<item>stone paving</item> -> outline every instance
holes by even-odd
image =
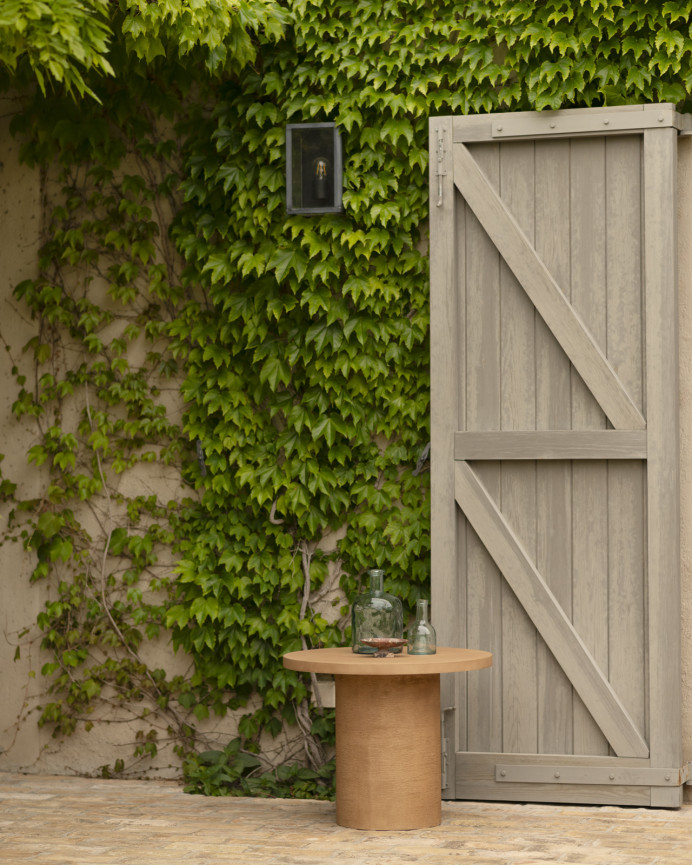
[[[669,865],[692,862],[692,803],[677,811],[628,808],[457,802],[443,804],[441,826],[432,829],[400,832],[350,830],[335,825],[335,805],[318,801],[209,798],[184,794],[178,784],[156,781],[128,781],[19,775],[0,772],[0,864],[9,865],[207,865],[242,863],[246,865],[408,865],[454,865],[461,862],[479,865],[533,865],[537,863],[585,863],[589,865]]]

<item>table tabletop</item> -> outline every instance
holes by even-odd
[[[283,655],[283,663],[286,668],[299,671],[340,675],[387,676],[437,674],[482,669],[492,665],[492,652],[462,648],[438,647],[435,655],[409,655],[405,647],[401,654],[382,658],[377,658],[372,655],[354,653],[350,647],[333,647],[298,651]]]

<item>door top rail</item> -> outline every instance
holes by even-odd
[[[648,129],[673,127],[682,135],[692,134],[692,116],[677,113],[674,103],[659,103],[642,105],[614,106],[595,108],[513,112],[502,112],[480,115],[456,116],[452,118],[453,138],[454,143],[508,140],[520,140],[528,138],[559,137],[636,134]],[[431,127],[437,122],[446,118],[432,118]]]

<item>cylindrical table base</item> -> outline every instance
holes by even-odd
[[[439,825],[441,821],[440,752],[440,698],[439,675],[387,676],[336,675],[336,820],[339,825],[360,829],[416,829]]]

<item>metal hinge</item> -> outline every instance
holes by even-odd
[[[438,199],[436,205],[438,207],[442,206],[443,200],[443,184],[442,179],[447,173],[443,166],[445,161],[446,152],[444,128],[437,130],[437,171],[436,175],[438,179]]]

